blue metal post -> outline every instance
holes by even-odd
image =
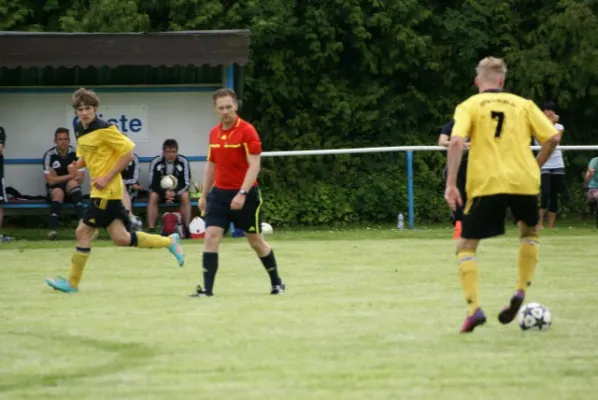
[[[234,82],[234,64],[233,64],[226,66],[225,73],[225,86],[226,88],[234,90]]]
[[[408,217],[409,229],[414,229],[414,205],[413,182],[413,151],[407,151],[407,176],[408,182],[407,180],[408,186]]]
[[[224,83],[226,88],[234,90],[234,64],[229,65],[225,67],[225,72]],[[236,237],[236,229],[233,223],[231,222],[229,226],[229,230],[232,237]]]

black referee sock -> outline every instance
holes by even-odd
[[[278,274],[276,260],[274,254],[272,249],[269,254],[263,257],[259,257],[270,278],[271,284],[272,286],[281,285],[281,280]]]
[[[214,281],[218,267],[218,253],[210,252],[203,252],[203,268],[204,286],[204,290],[209,293],[213,292]]]
[[[51,230],[56,230],[59,224],[59,219],[62,207],[62,202],[52,201],[50,209],[50,221],[49,226]]]

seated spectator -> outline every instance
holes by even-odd
[[[43,163],[48,199],[51,205],[50,210],[50,220],[49,225],[50,231],[48,237],[52,240],[57,239],[57,231],[62,205],[66,198],[69,197],[75,207],[75,211],[78,219],[82,219],[84,210],[82,200],[81,186],[84,176],[83,170],[79,170],[74,174],[69,173],[68,166],[77,160],[75,149],[70,144],[70,139],[69,130],[65,128],[57,128],[55,132],[55,146],[47,151],[44,155],[43,159]]]
[[[155,232],[156,221],[158,214],[158,204],[165,202],[169,203],[178,202],[180,203],[185,226],[185,230],[187,233],[191,215],[191,207],[189,194],[188,190],[191,182],[191,174],[189,161],[185,156],[178,154],[178,144],[176,140],[172,139],[166,139],[163,144],[163,153],[155,157],[151,162],[149,169],[149,197],[147,209],[147,216],[148,232]],[[166,175],[173,175],[177,178],[178,184],[174,190],[165,190],[160,186],[161,178]]]
[[[2,227],[3,219],[3,206],[8,200],[6,192],[6,188],[4,180],[4,158],[3,153],[6,137],[4,129],[0,126],[0,228]],[[0,243],[4,242],[8,242],[13,240],[13,238],[0,234]]]
[[[142,187],[139,183],[140,168],[139,167],[139,159],[137,154],[134,154],[134,159],[128,165],[121,173],[121,174],[126,191],[131,202],[137,198],[139,191]],[[130,209],[125,206],[125,208]]]
[[[585,174],[585,184],[588,189],[586,197],[588,204],[598,207],[598,175],[595,174],[596,167],[598,166],[598,157],[594,157],[590,162],[587,170]]]
[[[139,159],[137,154],[134,154],[134,158],[121,173],[124,187],[122,203],[126,211],[128,212],[130,220],[130,225],[127,229],[136,231],[142,229],[142,223],[140,219],[132,213],[132,204],[138,196],[139,192],[142,188],[142,187],[139,183],[140,168],[139,170]]]

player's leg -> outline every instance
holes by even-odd
[[[474,198],[469,200],[464,212],[462,236],[457,245],[457,259],[459,267],[459,276],[467,306],[467,316],[461,328],[462,333],[472,332],[476,327],[485,323],[486,318],[479,304],[479,283],[477,259],[477,248],[480,240],[504,234],[504,222],[507,209],[503,195],[498,195]]]
[[[230,203],[237,191],[225,191],[214,188],[207,194],[206,203],[206,208],[204,217],[206,225],[206,230],[204,240],[204,250],[202,258],[203,274],[203,286],[197,285],[195,293],[190,296],[194,297],[199,297],[212,296],[216,274],[219,266],[218,253],[219,245],[222,239],[224,233],[230,222]]]
[[[57,237],[57,231],[59,224],[60,216],[65,196],[64,185],[55,185],[49,188],[50,206],[50,212],[49,227],[50,231],[48,236],[51,240],[55,240]]]
[[[160,200],[159,194],[155,192],[150,192],[148,201],[147,210],[147,216],[148,232],[155,233],[156,225],[156,221],[158,214],[158,204]]]
[[[551,174],[547,171],[542,171],[541,178],[541,197],[539,213],[539,228],[543,229],[544,222],[546,214],[547,209],[549,204],[550,194],[552,189],[551,184]]]
[[[3,206],[7,201],[7,195],[5,189],[4,178],[0,177],[0,229],[2,228],[4,212]],[[2,234],[0,232],[0,243],[7,242],[9,242],[13,240],[13,238]]]
[[[457,181],[457,187],[461,195],[463,205],[457,207],[456,211],[454,213],[454,239],[460,239],[462,232],[462,226],[463,216],[465,204],[467,204],[466,183],[466,175],[467,163],[461,165],[458,172]]]
[[[3,204],[4,203],[0,202],[0,230],[2,227],[4,213]],[[10,241],[10,239],[4,239],[7,237],[0,233],[0,243],[7,241]]]
[[[557,216],[558,210],[558,202],[560,193],[564,190],[564,174],[556,173],[550,174],[551,182],[551,189],[549,198],[548,211],[548,216],[549,228],[554,228]]]
[[[286,287],[279,275],[275,256],[271,247],[264,239],[261,230],[262,212],[261,214],[262,200],[261,193],[256,186],[247,193],[244,208],[238,211],[233,212],[233,222],[236,227],[243,230],[246,234],[249,244],[256,253],[269,276],[271,285],[271,294],[276,295],[283,295]]]
[[[113,200],[108,202],[106,209],[106,216],[107,231],[114,243],[118,246],[129,246],[141,248],[167,248],[176,258],[179,266],[184,266],[184,255],[179,235],[175,233],[167,237],[156,234],[151,234],[143,232],[130,231],[126,228],[129,224],[129,215],[120,200]]]
[[[184,224],[185,235],[188,236],[189,229],[189,225],[191,220],[191,202],[189,192],[184,192],[178,196],[178,200],[180,204],[180,208],[182,213]]]
[[[65,279],[59,276],[54,278],[46,278],[46,283],[54,289],[66,293],[78,292],[79,288],[79,284],[82,278],[83,271],[91,251],[92,236],[97,229],[97,225],[100,214],[97,209],[92,208],[86,212],[82,220],[79,224],[76,230],[76,249],[71,259],[69,278]]]
[[[503,324],[510,323],[515,317],[524,300],[526,292],[531,283],[536,267],[538,261],[539,245],[537,229],[539,216],[536,196],[522,195],[509,195],[509,204],[516,220],[519,221],[520,235],[520,244],[518,256],[518,277],[516,285],[516,290],[509,303],[499,314],[498,319]]]
[[[74,180],[71,180],[67,182],[66,188],[66,192],[70,195],[72,203],[73,203],[77,218],[79,221],[83,218],[84,212],[84,208],[83,204],[81,187],[78,181]]]

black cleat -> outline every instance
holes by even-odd
[[[196,290],[197,291],[189,296],[192,297],[212,297],[213,295],[213,293],[205,290],[200,286],[202,285],[197,285]]]
[[[286,289],[286,285],[281,280],[280,284],[272,286],[270,294],[273,295],[282,295],[284,294]]]
[[[525,297],[525,293],[521,290],[519,290],[511,297],[509,306],[505,307],[498,315],[498,319],[501,324],[507,324],[513,321],[517,315],[518,312],[523,302]]]

